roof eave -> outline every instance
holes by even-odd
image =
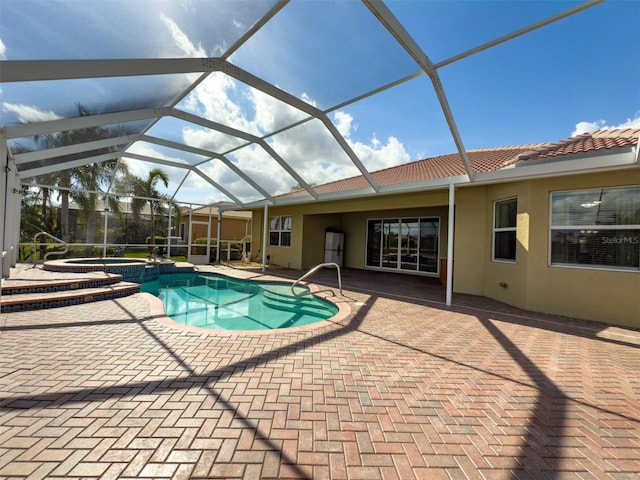
[[[515,165],[496,171],[477,173],[474,179],[474,183],[469,185],[499,183],[518,180],[525,180],[529,178],[540,178],[563,175],[629,168],[637,167],[635,148],[628,147],[623,152],[582,155],[572,155],[570,159],[560,160],[556,157],[538,161],[529,161]]]

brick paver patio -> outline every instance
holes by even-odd
[[[148,294],[61,309],[3,314],[0,323],[0,472],[2,478],[195,478],[414,479],[635,479],[640,477],[640,332],[525,312],[479,298],[454,295],[454,309],[442,306],[443,290],[430,279],[346,271],[343,292],[352,312],[341,322],[310,329],[270,334],[239,334],[188,332],[159,322]],[[234,271],[241,275],[261,277],[260,272]],[[331,283],[329,272],[316,281]]]

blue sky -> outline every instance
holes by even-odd
[[[640,127],[640,1],[609,1],[437,70],[466,149],[554,141],[597,128]],[[0,7],[0,60],[112,58],[191,57],[219,56],[273,5],[263,1],[1,0]],[[321,109],[331,109],[355,97],[419,71],[418,67],[362,3],[354,1],[292,1],[230,57],[231,62]],[[429,78],[424,75],[386,91],[332,111],[329,116],[367,168],[374,170],[456,150]],[[413,1],[388,1],[389,8],[434,64],[575,6],[578,2],[554,1]],[[186,74],[147,78],[37,82],[0,85],[0,122],[4,125],[75,115],[77,102],[96,113],[170,104],[195,77]],[[260,136],[305,117],[300,112],[224,75],[213,75],[176,106],[182,109]],[[267,139],[276,152],[293,165],[308,183],[319,183],[356,174],[355,168],[318,121],[309,123]],[[148,133],[224,153],[237,145],[237,141],[174,119],[162,120]],[[265,168],[279,168],[262,149],[251,146],[228,155],[242,170],[257,173]],[[207,173],[246,200],[254,198],[256,193],[219,162],[210,162]],[[188,162],[194,160],[141,143],[134,148],[136,153]],[[286,175],[274,175],[269,190],[275,194],[287,191],[296,182]],[[202,188],[202,179],[191,178],[182,186],[184,194]],[[184,173],[176,170],[169,190],[181,182]],[[142,175],[149,166],[138,165]]]

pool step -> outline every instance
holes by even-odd
[[[50,274],[45,278],[24,279],[20,280],[6,279],[2,282],[2,296],[8,295],[27,294],[48,294],[56,292],[69,291],[73,291],[86,288],[93,288],[116,284],[122,280],[122,276],[118,274],[112,274],[101,272],[94,272],[80,276],[77,274],[72,275],[54,274]],[[43,277],[42,272],[38,276]]]
[[[304,314],[323,318],[327,318],[328,314],[332,311],[331,305],[318,305],[317,301],[308,296],[292,297],[288,294],[265,290],[263,293],[263,303],[271,308],[284,311]]]
[[[20,311],[29,311],[49,308],[53,308],[127,296],[140,291],[140,284],[122,281],[122,275],[102,272],[91,272],[79,275],[49,272],[24,270],[20,279],[5,279],[2,283],[2,296],[0,300],[0,311],[4,313]]]

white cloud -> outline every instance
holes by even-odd
[[[235,152],[228,157],[244,174],[256,182],[266,191],[273,194],[283,193],[291,189],[291,183],[287,180],[288,175],[281,171],[264,149],[256,145],[252,145]],[[257,191],[247,182],[219,160],[214,160],[201,169],[214,180],[243,201],[258,200],[264,196]]]
[[[238,93],[242,87],[234,79],[220,72],[213,72],[187,97],[181,106],[197,115],[255,135],[259,135],[260,131],[255,121],[248,118],[239,102],[231,99],[242,95]]]
[[[307,114],[258,90],[248,86],[221,72],[214,72],[195,88],[177,107],[210,120],[255,136],[261,137],[306,118]],[[316,185],[360,174],[358,170],[321,121],[313,119],[265,139],[274,150],[307,184]],[[410,161],[410,156],[396,137],[390,136],[384,143],[373,134],[369,141],[355,140],[358,125],[350,113],[336,110],[333,115],[334,125],[363,163],[370,171]],[[243,172],[258,183],[268,192],[275,195],[290,191],[298,182],[259,145],[253,144],[235,151],[227,156]],[[220,153],[225,153],[247,141],[215,131],[194,126],[182,128],[182,139],[186,144]],[[215,160],[200,168],[216,182],[244,201],[254,200],[263,196],[221,161]],[[175,44],[186,54],[194,56],[205,56],[201,46],[195,46],[170,18],[163,16],[162,20],[170,30]],[[313,98],[305,93],[300,98],[311,105],[317,104]],[[212,192],[210,187],[206,194],[210,201]]]
[[[6,59],[6,48],[5,44],[2,41],[2,39],[0,39],[0,59]]]
[[[388,138],[386,144],[381,143],[374,135],[370,145],[359,142],[352,145],[354,151],[369,171],[374,171],[409,162],[410,156],[402,144],[397,138],[392,136]]]
[[[179,107],[209,119],[259,137],[306,118],[306,114],[262,92],[249,87],[217,71],[211,75],[189,95]],[[266,139],[269,144],[295,171],[307,184],[316,185],[360,174],[357,168],[320,120],[311,120]],[[371,171],[410,161],[410,156],[398,138],[391,136],[384,142],[373,134],[369,141],[358,141],[353,138],[359,127],[349,112],[336,111],[333,115],[333,120],[338,130],[367,169]],[[299,183],[260,147],[253,145],[240,149],[229,156],[240,169],[274,195],[286,192]],[[187,127],[182,130],[183,141],[187,144],[222,153],[239,145],[238,139],[211,130]],[[241,198],[255,198],[255,190],[220,162],[207,166],[207,172],[216,181]],[[303,99],[313,105],[313,100],[306,94]]]
[[[15,113],[20,123],[27,123],[47,121],[60,119],[63,118],[54,112],[41,110],[36,107],[22,104],[13,104],[4,102],[3,105],[3,111]]]
[[[353,117],[345,112],[338,111],[334,113],[334,119],[337,129],[342,136],[346,138],[350,138],[352,128],[357,129],[357,125],[353,127]]]
[[[188,37],[178,26],[172,19],[162,13],[160,17],[168,28],[171,34],[175,44],[187,57],[206,57],[206,50],[200,45],[196,46],[190,41]]]
[[[631,128],[632,129],[636,129],[640,128],[640,112],[637,112],[634,118],[629,118],[621,124],[609,126],[605,120],[600,120],[592,122],[588,122],[582,121],[577,123],[575,129],[572,133],[572,136],[588,133],[598,130],[625,129]]]

